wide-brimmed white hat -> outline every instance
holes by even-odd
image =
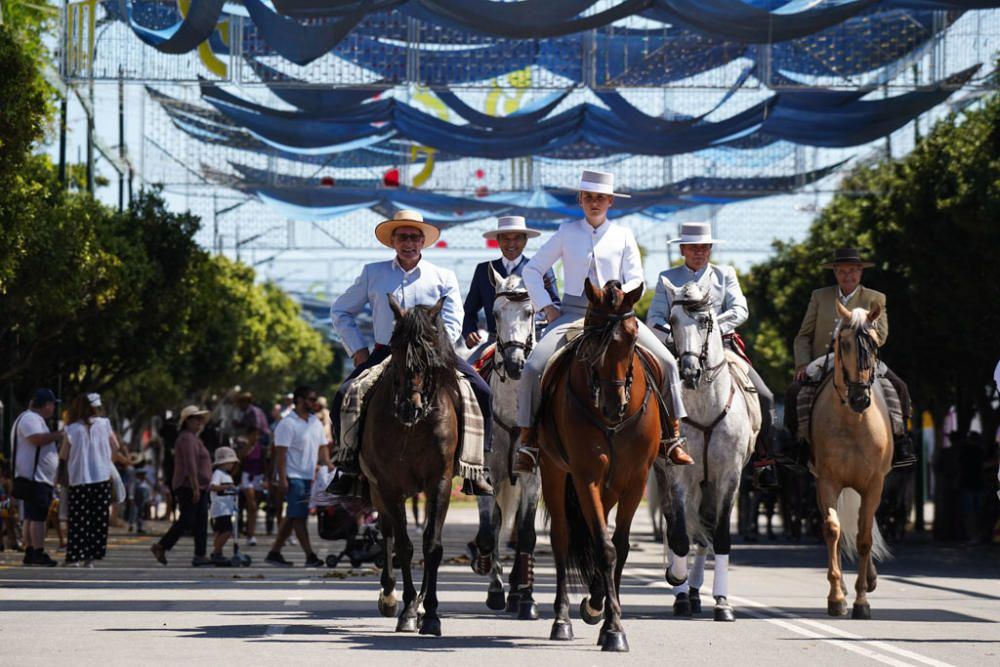
[[[187,419],[193,416],[204,416],[209,414],[209,411],[200,408],[194,405],[190,405],[183,408],[180,414],[179,421],[179,426],[182,427]]]
[[[689,244],[716,244],[726,242],[720,239],[713,238],[712,233],[711,224],[703,222],[689,222],[681,224],[679,238],[671,239],[669,243],[676,243],[680,245]]]
[[[217,466],[229,463],[238,463],[239,459],[234,449],[227,446],[221,446],[215,450],[213,466]]]
[[[619,197],[630,198],[630,195],[614,192],[614,175],[607,172],[583,170],[578,190],[584,192],[590,192],[604,194]]]
[[[411,210],[400,210],[391,219],[381,222],[375,229],[376,238],[385,246],[392,247],[392,234],[399,227],[411,227],[419,229],[424,235],[424,246],[429,247],[434,245],[440,237],[440,230],[435,226],[424,221],[421,213]]]
[[[498,218],[497,229],[484,232],[483,237],[487,239],[496,239],[499,234],[506,233],[520,233],[524,234],[529,238],[533,238],[539,236],[541,232],[527,227],[525,218],[521,216],[502,216]]]

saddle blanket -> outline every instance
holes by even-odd
[[[737,388],[742,394],[747,406],[754,438],[760,430],[762,423],[762,416],[758,393],[749,376],[749,365],[746,359],[734,350],[726,348],[726,356],[732,378]]]
[[[361,445],[360,439],[367,397],[380,379],[391,361],[391,357],[360,374],[353,380],[345,393],[341,413],[341,430],[337,448],[333,457],[335,464],[354,460]],[[485,432],[483,416],[470,384],[466,378],[456,371],[462,407],[459,464],[455,475],[479,480],[485,476]]]
[[[820,357],[809,364],[806,372],[808,380],[801,387],[797,401],[798,436],[810,441],[810,428],[812,412],[816,395],[829,378],[826,357]],[[896,389],[885,375],[886,365],[879,360],[876,376],[889,412],[893,435],[898,436],[906,434],[906,425],[900,400]]]

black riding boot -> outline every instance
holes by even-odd
[[[904,435],[894,436],[894,446],[892,464],[892,468],[900,468],[907,467],[915,463],[917,459],[912,440],[908,434],[902,434]]]
[[[327,493],[338,496],[349,496],[358,495],[358,485],[360,473],[360,467],[357,460],[341,462],[337,466],[336,475],[326,488]]]

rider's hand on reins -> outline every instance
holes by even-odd
[[[543,309],[547,319],[547,323],[551,323],[560,317],[561,311],[554,305],[550,304]]]

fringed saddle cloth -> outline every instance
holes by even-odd
[[[812,361],[807,368],[807,380],[802,386],[798,395],[797,408],[798,434],[802,439],[810,440],[810,427],[815,398],[821,388],[830,379],[830,370],[826,366],[825,356]],[[904,435],[906,431],[905,419],[899,397],[895,388],[885,375],[887,367],[883,362],[879,361],[876,377],[881,388],[889,412],[893,435],[897,436]]]
[[[366,399],[384,373],[392,359],[388,358],[379,364],[359,374],[352,382],[345,393],[341,414],[341,429],[338,447],[334,454],[334,464],[352,460],[361,446],[361,429],[366,408]],[[485,474],[485,432],[483,416],[469,382],[458,372],[460,396],[462,405],[459,465],[455,475],[480,480]]]

